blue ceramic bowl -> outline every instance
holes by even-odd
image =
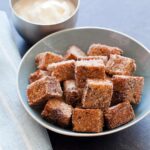
[[[85,137],[98,136],[110,134],[123,130],[133,125],[139,121],[147,115],[150,111],[150,91],[149,93],[150,85],[150,54],[147,48],[140,43],[134,39],[122,33],[108,29],[100,28],[79,28],[75,29],[70,29],[58,32],[50,35],[40,41],[31,48],[26,54],[23,58],[20,65],[18,73],[18,93],[21,101],[24,107],[31,117],[44,127],[55,132],[66,135],[72,136]],[[31,73],[35,71],[36,67],[34,61],[35,56],[40,52],[51,51],[55,52],[59,54],[64,54],[66,49],[71,45],[75,45],[80,46],[82,50],[87,51],[88,47],[93,43],[101,43],[113,46],[117,46],[124,50],[124,55],[132,58],[136,60],[137,66],[137,70],[135,74],[141,76],[145,76],[145,82],[144,89],[142,97],[141,103],[134,108],[136,116],[134,120],[122,126],[112,130],[99,133],[77,133],[70,130],[64,129],[47,122],[41,118],[40,114],[33,109],[28,105],[26,93],[26,88],[28,84],[28,77]]]

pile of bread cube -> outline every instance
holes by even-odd
[[[35,62],[37,66],[37,70],[29,76],[29,84],[27,88],[27,92],[28,102],[30,106],[41,110],[41,116],[49,122],[56,124],[62,127],[70,129],[77,132],[90,132],[96,133],[105,130],[113,129],[129,122],[134,119],[135,115],[132,105],[136,105],[140,102],[145,78],[137,76],[132,76],[136,69],[136,64],[134,59],[123,56],[123,51],[119,48],[101,44],[92,44],[86,53],[76,46],[69,47],[64,56],[49,51],[38,54],[35,58]]]

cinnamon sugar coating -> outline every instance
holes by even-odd
[[[99,59],[103,61],[106,66],[107,60],[108,62],[108,57],[106,56],[84,56],[82,57],[78,57],[77,61],[78,59],[78,61],[83,60],[99,60]]]
[[[73,60],[67,60],[69,61],[64,61],[56,63],[55,63],[48,65],[48,68],[47,69],[49,73],[51,76],[55,76],[59,81],[63,81],[67,80],[74,79],[74,73],[75,65],[75,61]]]
[[[78,57],[86,56],[86,55],[81,49],[74,45],[70,47],[66,52],[66,54],[64,58],[67,60],[73,59],[76,60],[78,59]]]
[[[104,121],[103,116],[103,112],[99,109],[85,109],[75,108],[73,112],[72,118],[73,130],[73,131],[82,132],[96,132],[94,133],[102,132],[103,128]]]
[[[42,52],[44,53],[39,53],[35,58],[35,62],[38,68],[43,70],[47,70],[47,66],[52,63],[59,62],[63,60],[63,57],[60,55],[56,54],[52,52]]]
[[[75,78],[77,87],[81,88],[85,88],[84,87],[86,83],[86,81],[89,77],[89,79],[104,79],[105,77],[105,66],[102,60],[91,60],[87,61],[76,61],[75,66]]]
[[[43,70],[36,70],[36,71],[31,74],[30,73],[29,79],[29,83],[35,82],[37,80],[42,78],[43,77],[48,76],[48,72]]]
[[[106,65],[106,72],[110,75],[132,75],[136,69],[136,67],[135,60],[134,60],[130,58],[118,55],[110,55],[110,59],[108,61]]]
[[[131,76],[118,75],[114,75],[112,79],[113,84],[114,88],[113,96],[112,101],[112,105],[116,104],[120,102],[128,100],[130,103],[134,104],[138,104],[140,102],[143,88],[144,84],[144,79],[143,77]]]
[[[72,110],[72,106],[65,103],[62,100],[54,98],[53,99],[49,99],[42,113],[41,114],[43,118],[49,121],[57,124],[63,127],[65,127],[69,126],[71,122]]]
[[[97,43],[99,44],[92,44],[89,48],[88,52],[86,53],[90,56],[108,56],[109,58],[110,54],[116,54],[121,55],[123,52],[120,48],[116,47],[109,46],[107,45],[101,44]]]
[[[66,82],[65,80],[63,84],[64,90],[65,101],[68,105],[69,104],[75,107],[75,106],[80,104],[81,103],[82,93],[82,89],[78,88],[77,87],[75,83],[75,80],[66,80]]]
[[[110,129],[112,129],[120,126],[127,123],[132,120],[133,120],[135,116],[134,113],[133,109],[132,107],[128,101],[127,101],[125,102],[124,102],[109,108],[104,112],[104,116],[107,128]]]
[[[101,80],[93,79],[95,80],[89,79],[88,78],[86,85],[86,86],[83,93],[82,102],[82,107],[85,108],[98,108],[102,110],[106,110],[110,105],[113,91],[113,85],[111,81],[107,80]]]
[[[28,102],[30,106],[34,106],[42,104],[46,102],[49,98],[54,97],[62,97],[63,92],[62,91],[60,84],[55,77],[51,77],[45,76],[47,77],[44,77],[34,82],[29,85],[28,84],[27,90]]]

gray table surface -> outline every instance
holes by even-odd
[[[81,0],[81,4],[80,9],[78,21],[76,27],[85,26],[94,26],[111,28],[125,33],[130,35],[135,38],[141,42],[150,49],[150,11],[149,13],[150,7],[150,1],[148,0],[116,0]],[[69,137],[57,134],[49,131],[49,133],[54,150],[85,150],[83,149],[90,150],[110,150],[108,149],[115,150],[150,150],[150,114],[141,121],[135,125],[123,131],[110,135],[101,137],[89,138],[79,138]],[[12,24],[13,35],[21,55],[22,56],[28,49],[32,45],[28,45],[18,34]],[[0,0],[0,10],[6,11],[9,17],[11,22],[10,12],[9,7],[8,0]]]

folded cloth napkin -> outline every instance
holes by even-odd
[[[17,69],[20,61],[21,59],[15,44],[12,39],[10,26],[7,18],[4,12],[0,11],[0,66],[0,150],[52,150],[51,144],[46,130],[32,119],[26,112],[20,102],[17,95],[16,84]]]

